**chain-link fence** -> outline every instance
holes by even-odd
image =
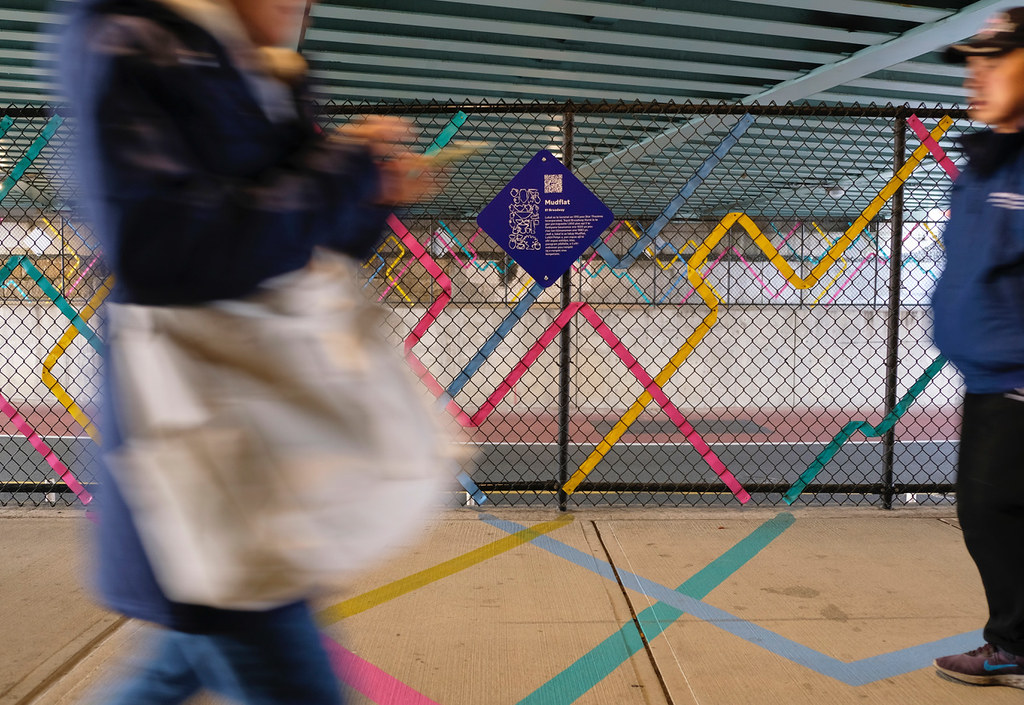
[[[76,193],[69,181],[68,157],[74,122],[41,108],[12,108],[0,112],[0,301],[4,312],[0,321],[0,442],[0,504],[65,504],[89,500],[93,465],[99,456],[99,435],[95,422],[102,343],[99,306],[109,288],[108,272],[93,236],[75,210]]]
[[[433,150],[451,140],[487,141],[489,150],[453,165],[446,188],[430,201],[396,214],[381,246],[364,266],[367,293],[394,311],[388,324],[421,380],[465,429],[463,441],[479,450],[452,490],[469,501],[522,505],[716,505],[838,502],[884,504],[946,501],[954,476],[960,381],[930,344],[928,296],[942,265],[941,235],[949,186],[962,157],[952,137],[971,127],[963,115],[930,109],[644,104],[328,105],[322,115],[327,126],[361,113],[402,114],[420,128],[420,149]],[[0,503],[69,503],[88,496],[98,434],[93,425],[101,342],[94,308],[105,294],[106,269],[68,191],[63,190],[68,121],[50,137],[45,113],[8,111],[3,198],[5,343],[1,377],[5,420]],[[614,212],[614,222],[557,283],[542,288],[476,224],[476,216],[542,148],[561,161]]]

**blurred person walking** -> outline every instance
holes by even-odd
[[[936,659],[937,672],[946,678],[975,685],[1000,685],[1024,688],[1024,546],[1019,542],[1024,535],[1024,7],[997,13],[977,35],[946,50],[948,60],[967,64],[965,83],[971,119],[987,124],[988,129],[961,138],[970,163],[953,185],[949,221],[945,229],[946,264],[933,296],[935,343],[963,374],[966,387],[960,438],[957,486],[957,508],[966,546],[979,571],[987,600],[989,616],[984,632],[985,645],[966,653]]]
[[[266,283],[306,270],[322,247],[357,258],[366,258],[380,242],[385,217],[393,206],[415,200],[431,187],[429,165],[402,147],[412,136],[407,122],[372,117],[336,134],[324,135],[316,129],[304,83],[304,60],[280,45],[297,35],[306,0],[82,0],[75,8],[62,47],[61,72],[76,121],[78,179],[84,203],[117,281],[111,302],[149,307],[197,307],[259,295]],[[181,703],[204,687],[250,704],[339,705],[343,700],[306,602],[302,597],[262,608],[238,609],[176,601],[167,596],[139,530],[141,517],[132,511],[131,495],[104,466],[97,494],[97,588],[102,603],[119,613],[161,626],[151,650],[105,702],[141,705]],[[127,410],[117,407],[109,380],[105,382],[104,451],[116,452],[124,441]]]

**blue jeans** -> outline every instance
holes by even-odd
[[[106,705],[177,705],[205,688],[246,705],[343,705],[343,697],[309,610],[304,605],[302,609],[289,610],[276,619],[259,621],[251,628],[216,634],[195,634],[166,630],[156,632],[152,651],[124,680],[115,685],[102,702]]]

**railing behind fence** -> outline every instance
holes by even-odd
[[[321,115],[327,128],[362,112],[402,114],[418,124],[421,150],[433,150],[453,139],[488,141],[490,150],[453,166],[448,185],[436,198],[394,215],[378,251],[364,264],[367,294],[391,309],[390,330],[424,384],[458,420],[477,455],[452,484],[454,496],[500,504],[570,507],[597,504],[715,505],[837,502],[881,504],[945,501],[953,486],[960,380],[930,344],[928,299],[942,265],[947,192],[962,156],[951,137],[971,127],[962,114],[931,109],[570,103],[566,104],[327,105]],[[79,215],[66,160],[74,122],[23,108],[8,111],[0,126],[15,164],[0,187],[4,352],[0,368],[0,407],[6,423],[0,455],[0,504],[65,504],[88,499],[98,452],[95,414],[102,347],[98,312],[110,282],[98,243]],[[611,208],[616,220],[558,282],[546,289],[533,280],[475,224],[477,214],[540,148],[553,153]]]

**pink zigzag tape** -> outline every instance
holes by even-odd
[[[603,241],[607,246],[608,240],[622,227],[622,223],[620,220],[608,233],[603,239]],[[589,267],[590,263],[597,257],[598,253],[596,249],[595,250],[583,265],[585,272]]]
[[[754,269],[752,265],[735,246],[732,250],[744,264],[748,270],[755,279],[770,296],[771,300],[777,299],[789,285],[789,281],[785,282],[778,292],[772,293],[770,287],[765,283]],[[780,247],[785,244],[799,227],[802,223],[798,222],[791,229],[780,244]]]
[[[692,445],[742,503],[748,502],[751,497],[678,409],[633,356],[596,311],[585,302],[573,302],[563,310],[473,417],[482,421],[501,401],[559,333],[577,313],[581,314],[594,328],[617,356],[664,410]]]
[[[935,159],[946,172],[950,178],[955,180],[959,175],[959,170],[942,148],[931,136],[927,129],[916,115],[912,115],[906,120],[908,124],[922,143],[927,147]]]
[[[732,250],[737,256],[754,278],[770,296],[771,300],[777,299],[789,285],[788,281],[784,283],[782,287],[776,292],[772,293],[772,291],[768,284],[763,280],[753,267],[751,262],[744,257],[741,251],[737,248],[733,246]]]
[[[31,427],[6,398],[0,395],[0,409],[15,425],[18,429],[29,441],[35,450],[42,455],[53,470],[65,483],[85,506],[92,502],[92,496],[77,479],[67,466],[63,464],[55,453]]]
[[[546,347],[577,312],[581,313],[661,407],[702,457],[743,504],[750,500],[750,496],[694,428],[632,355],[621,341],[588,304],[576,301],[564,309],[471,418],[452,398],[445,407],[462,425],[468,427],[478,427],[513,388]],[[413,352],[415,346],[451,298],[451,281],[398,219],[391,215],[388,222],[411,252],[440,284],[442,292],[405,341],[405,353],[410,365],[436,396],[440,397],[445,394],[444,389]]]
[[[368,661],[360,657],[329,637],[321,634],[322,642],[334,670],[340,681],[368,698],[379,705],[439,705],[435,701],[420,693]]]
[[[861,269],[873,258],[877,257],[881,260],[886,261],[884,257],[882,257],[876,253],[872,252],[865,256],[852,273],[848,276],[846,280],[825,304],[832,304],[842,292],[853,280]]]
[[[98,261],[101,253],[97,253],[92,257],[84,270],[80,272],[75,281],[70,288],[65,294],[66,296],[70,296],[78,287],[88,273]]]
[[[703,278],[706,278],[714,268],[721,260],[728,251],[727,249],[724,249],[716,259],[709,265],[706,268],[702,275]],[[695,293],[696,289],[691,287],[690,291],[685,295],[678,305],[682,305]]]
[[[461,268],[465,269],[469,267],[475,260],[475,255],[473,259],[463,262],[449,242],[445,241],[444,244],[446,248],[451,254],[454,260],[460,264]]]
[[[889,259],[875,252],[872,252],[865,256],[858,266],[855,269],[839,287],[837,292],[825,303],[830,305],[852,281],[856,275],[867,263],[871,259],[875,257],[887,262]],[[919,226],[919,224],[915,224],[902,239],[905,242],[909,237]]]
[[[447,276],[395,215],[391,213],[387,220],[389,226],[403,241],[412,254],[427,270],[441,287],[441,292],[427,311],[407,337],[404,344],[404,352],[409,365],[434,395],[442,399],[446,394],[445,390],[415,354],[413,349],[450,301],[452,297],[452,284]],[[454,416],[461,425],[468,427],[472,426],[472,422],[468,415],[462,411],[455,401],[450,399],[445,407]]]

